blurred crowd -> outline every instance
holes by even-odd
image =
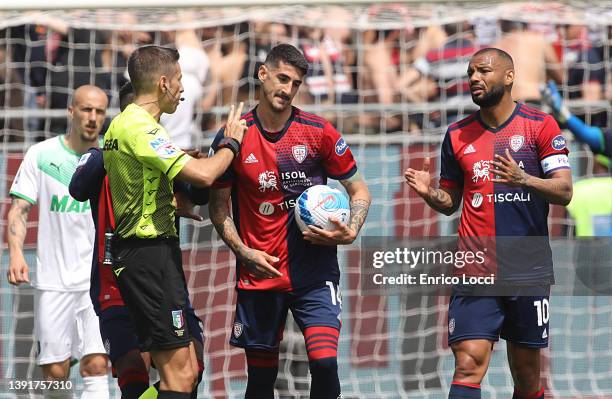
[[[577,24],[529,24],[515,21],[483,18],[428,26],[413,26],[409,23],[402,29],[352,29],[351,13],[339,7],[326,10],[325,15],[308,15],[309,20],[324,19],[335,22],[328,27],[299,26],[276,22],[250,21],[221,26],[173,31],[136,31],[136,15],[124,11],[115,15],[125,30],[98,30],[75,28],[61,19],[42,14],[35,17],[35,23],[7,27],[0,32],[0,108],[66,109],[75,88],[90,82],[104,89],[111,99],[111,107],[117,107],[117,91],[127,79],[126,64],[130,53],[138,46],[152,43],[177,47],[181,55],[185,99],[180,108],[181,116],[173,120],[181,146],[191,147],[198,134],[215,130],[224,118],[218,109],[238,100],[254,101],[257,95],[256,71],[269,49],[277,43],[288,42],[299,46],[310,63],[310,68],[296,103],[313,107],[334,122],[341,124],[343,133],[376,133],[400,131],[413,134],[433,129],[441,129],[472,109],[466,74],[467,60],[479,47],[498,46],[513,55],[517,74],[513,94],[515,99],[536,104],[540,101],[539,86],[552,78],[563,90],[565,99],[593,101],[612,100],[611,46],[612,27],[596,27]],[[66,131],[66,117],[2,118],[3,141],[22,141],[26,132],[41,136]],[[588,113],[588,123],[601,126],[608,125],[605,107]],[[401,9],[372,7],[371,13],[401,13]]]

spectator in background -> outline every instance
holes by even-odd
[[[513,57],[516,74],[516,78],[512,92],[513,99],[538,104],[541,100],[539,87],[546,82],[547,76],[559,83],[563,80],[559,60],[551,44],[546,41],[541,33],[535,32],[528,29],[525,23],[515,21],[501,20],[500,24],[502,32],[502,38],[494,46],[507,52]]]
[[[0,69],[0,108],[6,110],[12,108],[22,107],[24,104],[24,92],[22,91],[23,83],[21,77],[16,70],[4,67]],[[24,126],[22,118],[0,118],[0,131],[3,131],[8,137],[2,141],[12,142],[13,141],[22,141],[24,137]],[[4,49],[0,48],[0,65],[6,65],[10,60]]]
[[[604,99],[605,81],[605,72],[603,60],[599,52],[592,45],[588,39],[588,31],[586,26],[582,25],[563,25],[558,28],[558,33],[562,43],[562,60],[565,68],[567,68],[568,99],[580,99],[588,101],[596,101]],[[606,125],[606,116],[605,111],[591,115],[590,124],[601,127]],[[584,114],[580,116],[584,120]]]
[[[194,30],[185,30],[167,33],[169,39],[174,42],[180,55],[179,62],[182,73],[182,81],[184,89],[181,102],[173,114],[163,114],[160,119],[160,123],[165,127],[174,143],[183,149],[194,149],[194,126],[194,117],[203,95],[203,86],[208,76],[210,66],[208,56],[203,50],[200,42]]]
[[[465,104],[471,104],[471,96],[468,79],[465,74],[470,58],[477,50],[470,25],[466,22],[457,23],[450,23],[443,26],[447,38],[441,47],[428,51],[426,55],[417,59],[413,64],[414,72],[408,72],[403,83],[403,93],[411,102],[428,101],[439,101],[451,106],[450,110],[444,115],[433,116],[435,127],[455,122],[462,113],[454,110],[452,106],[459,106],[460,112]],[[412,81],[407,81],[412,73],[413,77]]]

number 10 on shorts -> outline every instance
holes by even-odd
[[[544,298],[544,299],[536,301],[533,302],[537,312],[538,322],[538,326],[540,326],[547,325],[549,320],[549,303],[548,299]]]

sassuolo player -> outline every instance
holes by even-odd
[[[278,370],[279,344],[289,309],[304,335],[312,380],[310,397],[319,399],[338,398],[340,394],[337,365],[337,352],[341,307],[338,283],[340,275],[335,246],[354,242],[365,220],[370,202],[368,188],[359,173],[350,148],[332,125],[322,118],[292,106],[292,101],[306,75],[308,64],[301,52],[291,45],[281,44],[272,49],[258,72],[261,87],[259,104],[242,117],[248,127],[240,153],[225,173],[211,188],[209,205],[211,220],[218,232],[237,257],[237,303],[230,343],[245,349],[248,366],[248,380],[245,398],[257,399],[274,398],[273,390]],[[350,197],[351,217],[347,226],[335,220],[336,230],[328,232],[313,226],[302,235],[292,214],[296,198],[309,186],[326,183],[328,177],[340,181]],[[222,128],[213,143],[212,150],[216,151],[224,133]],[[229,215],[228,204],[231,197],[233,218]]]
[[[98,321],[89,296],[90,263],[93,246],[94,227],[91,219],[89,202],[80,203],[69,195],[68,185],[81,155],[90,147],[97,147],[99,136],[106,114],[108,100],[105,92],[96,86],[86,85],[76,89],[69,109],[71,128],[67,135],[62,135],[46,140],[31,147],[26,154],[10,190],[13,202],[8,218],[8,238],[10,257],[8,280],[12,285],[29,281],[29,268],[24,259],[23,252],[27,217],[32,206],[37,204],[40,210],[37,246],[36,280],[31,283],[35,288],[35,335],[39,351],[37,361],[41,366],[44,378],[50,380],[63,380],[68,378],[71,356],[80,360],[80,371],[84,384],[83,398],[108,398],[107,359],[100,335]],[[60,390],[48,392],[57,395],[63,395]]]
[[[448,215],[456,211],[463,199],[463,205],[459,233],[460,238],[479,237],[499,244],[505,240],[527,237],[534,242],[545,242],[537,255],[518,266],[517,270],[497,270],[507,274],[510,283],[536,282],[547,285],[553,283],[552,257],[548,243],[547,217],[550,203],[568,205],[572,195],[572,183],[565,140],[552,116],[512,100],[511,91],[515,73],[511,56],[497,48],[485,48],[475,53],[469,62],[468,75],[472,98],[481,110],[449,126],[442,145],[440,188],[430,187],[429,160],[425,162],[423,170],[408,169],[404,172],[407,184],[419,194],[432,209]],[[477,399],[481,397],[480,384],[487,370],[494,342],[501,336],[507,341],[508,360],[515,387],[513,399],[542,399],[545,391],[540,384],[540,349],[548,345],[549,291],[548,287],[538,296],[515,295],[499,296],[468,296],[454,293],[450,299],[448,340],[455,357],[455,370],[449,398]],[[529,246],[525,239],[515,241]],[[500,248],[496,247],[499,262]]]

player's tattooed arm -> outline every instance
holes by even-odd
[[[370,194],[366,184],[362,177],[357,173],[350,178],[340,181],[349,194],[351,215],[349,222],[345,224],[334,218],[330,218],[330,221],[336,225],[336,229],[332,231],[327,231],[315,226],[311,226],[303,232],[304,239],[316,245],[326,245],[330,246],[343,245],[347,245],[353,243],[366,219],[371,200]]]
[[[366,219],[371,202],[371,198],[368,187],[361,175],[357,171],[351,178],[339,181],[348,192],[350,199],[350,206],[351,216],[348,225],[351,230],[355,232],[355,237],[358,235]]]
[[[8,215],[8,233],[7,238],[9,250],[9,268],[7,275],[9,283],[16,285],[23,282],[29,282],[29,269],[23,254],[23,247],[27,231],[27,220],[33,204],[21,198],[14,197]]]
[[[429,172],[430,158],[425,158],[422,170],[418,170],[411,168],[406,169],[404,175],[406,182],[418,195],[422,197],[431,208],[446,215],[452,215],[458,208],[461,201],[461,189],[437,188],[431,187],[431,176]]]
[[[496,176],[491,181],[517,187],[523,187],[535,193],[550,203],[566,206],[571,200],[573,193],[571,171],[568,169],[560,169],[552,172],[543,179],[530,175],[520,168],[511,155],[507,148],[505,152],[506,157],[496,154],[493,163],[496,169],[494,171]]]
[[[233,251],[236,256],[246,267],[254,277],[261,278],[270,278],[281,277],[282,273],[275,269],[271,264],[277,262],[279,259],[264,252],[247,247],[242,241],[239,235],[234,222],[230,216],[228,205],[231,193],[231,188],[210,189],[209,208],[210,219],[218,233],[229,248]]]

